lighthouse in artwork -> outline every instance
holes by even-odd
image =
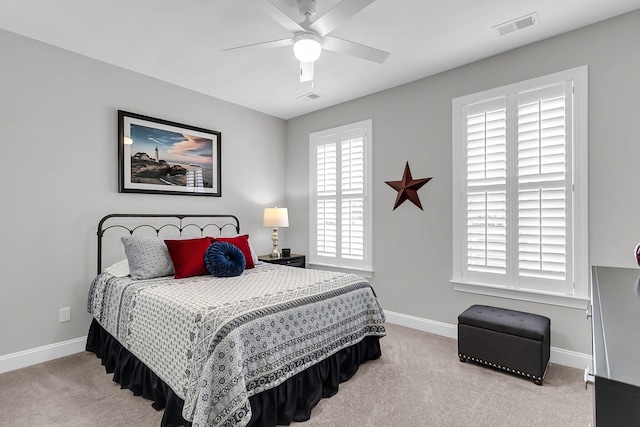
[[[155,162],[158,163],[159,161],[158,147],[156,145],[155,150]]]

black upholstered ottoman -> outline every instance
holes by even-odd
[[[513,310],[481,305],[473,305],[458,316],[458,350],[460,361],[464,362],[468,360],[524,376],[533,379],[537,385],[541,385],[546,371],[550,355],[550,319],[543,316]]]

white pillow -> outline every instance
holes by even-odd
[[[131,278],[135,280],[149,279],[159,277],[174,275],[174,268],[163,237],[135,236],[125,236],[121,238],[128,261]]]
[[[119,261],[104,269],[105,272],[117,277],[126,277],[130,274],[128,260],[124,258],[124,260]]]

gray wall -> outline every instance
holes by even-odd
[[[457,315],[473,303],[498,305],[548,315],[552,321],[552,346],[587,354],[591,354],[590,325],[583,310],[454,292],[449,281],[452,275],[452,158],[451,103],[453,98],[586,64],[589,68],[589,203],[590,262],[595,265],[633,267],[632,251],[640,236],[638,225],[640,202],[636,175],[640,158],[640,142],[637,135],[640,59],[640,12],[636,11],[601,23],[408,84],[321,111],[287,121],[287,204],[290,214],[289,244],[295,251],[304,252],[308,247],[308,134],[312,132],[369,118],[373,119],[374,149],[374,275],[372,282],[385,309],[451,324],[457,323]],[[383,182],[400,179],[407,159],[414,178],[433,177],[419,192],[424,211],[407,202],[392,212],[396,192]]]
[[[270,230],[262,227],[262,210],[265,206],[284,205],[284,178],[285,122],[281,120],[6,32],[0,30],[0,51],[3,55],[0,70],[0,135],[2,183],[0,193],[0,272],[0,356],[86,335],[90,321],[86,308],[87,292],[95,271],[97,221],[105,214],[115,212],[145,212],[236,213],[244,231],[249,232],[258,252],[267,254],[271,247]],[[222,198],[207,197],[119,194],[117,190],[117,113],[119,109],[222,132]],[[58,308],[71,306],[71,323],[58,323]]]
[[[270,231],[261,227],[262,207],[278,205],[289,207],[291,227],[281,233],[281,244],[306,254],[308,243],[308,133],[368,118],[374,119],[374,285],[385,309],[455,325],[457,314],[473,303],[497,304],[548,315],[552,320],[552,346],[590,354],[590,328],[583,311],[453,292],[451,285],[451,99],[455,97],[581,65],[589,64],[590,254],[591,264],[632,267],[631,251],[640,236],[636,223],[640,205],[635,174],[640,156],[640,145],[634,130],[638,117],[640,11],[425,79],[286,122],[0,30],[0,44],[3,60],[0,70],[0,114],[2,174],[0,224],[0,268],[3,272],[0,290],[0,356],[86,335],[90,317],[85,311],[88,286],[95,273],[95,224],[109,212],[153,212],[236,213],[259,253],[270,251]],[[223,198],[121,194],[117,193],[117,109],[222,131]],[[414,177],[435,177],[419,191],[424,211],[407,202],[392,212],[396,192],[383,182],[400,178],[407,159]],[[58,308],[72,307],[72,322],[58,324]]]

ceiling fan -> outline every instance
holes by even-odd
[[[270,0],[265,0],[263,7],[264,11],[273,19],[293,34],[292,38],[263,42],[226,49],[223,51],[247,51],[255,49],[272,48],[293,45],[294,54],[300,62],[300,82],[313,81],[314,63],[319,57],[323,49],[353,56],[382,64],[387,58],[390,53],[350,41],[327,35],[345,21],[376,0],[343,0],[321,16],[312,21],[311,19],[316,13],[316,0],[297,0],[299,12],[304,18],[303,22],[298,23],[279,8]]]

